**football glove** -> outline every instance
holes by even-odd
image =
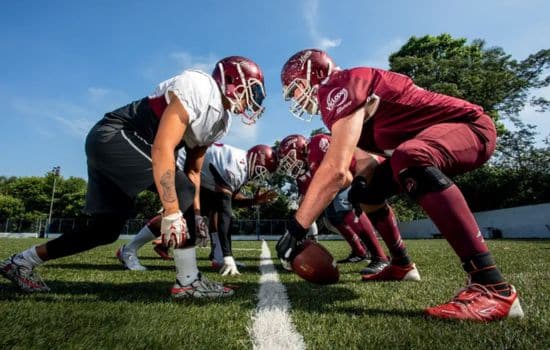
[[[231,256],[225,256],[224,259],[224,264],[220,270],[220,273],[224,276],[229,275],[231,276],[240,275],[240,273],[237,268],[234,258]]]
[[[162,217],[161,224],[161,241],[164,246],[171,248],[182,248],[186,242],[189,238],[189,234],[185,219],[184,220],[183,216],[180,210],[178,212]]]
[[[284,234],[278,241],[276,245],[277,254],[279,259],[289,262],[293,260],[296,254],[296,250],[302,243],[308,231],[308,230],[304,228],[296,221],[295,217],[292,217],[289,222],[286,230]]]
[[[199,215],[195,215],[195,227],[196,233],[197,245],[201,247],[205,247],[207,246],[209,237],[208,222],[207,218]]]

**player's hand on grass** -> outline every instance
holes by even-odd
[[[233,276],[240,275],[240,273],[237,268],[236,263],[233,257],[231,256],[228,256],[224,257],[224,264],[220,270],[220,273],[224,276],[228,275]]]

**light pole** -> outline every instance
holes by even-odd
[[[52,172],[54,176],[54,181],[52,191],[51,201],[50,206],[49,215],[47,223],[45,230],[45,235],[46,239],[48,237],[48,233],[51,222],[51,218],[52,214],[54,197],[55,193],[56,181],[60,173],[60,166],[55,166],[57,167],[53,167]]]

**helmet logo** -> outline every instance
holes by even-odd
[[[325,153],[328,151],[329,145],[330,145],[328,140],[325,138],[321,138],[319,142],[319,147],[322,152]]]
[[[348,97],[348,93],[347,89],[339,87],[335,87],[337,88],[332,89],[327,96],[326,101],[326,110],[331,111],[335,108],[340,106],[346,101]]]
[[[312,54],[312,51],[308,50],[306,51],[305,51],[303,55],[300,56],[298,60],[300,64],[300,68],[301,70],[303,69],[305,64],[309,58]]]

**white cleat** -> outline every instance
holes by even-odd
[[[172,299],[203,298],[210,298],[227,297],[233,295],[234,293],[233,289],[229,288],[218,282],[210,281],[199,273],[198,278],[188,285],[183,285],[177,280],[171,290]]]
[[[46,292],[51,291],[43,281],[38,273],[34,269],[15,262],[16,255],[14,255],[9,258],[0,262],[0,275],[1,275],[10,280],[21,290],[27,292]]]
[[[124,244],[117,250],[116,255],[117,259],[121,262],[126,269],[134,271],[144,271],[148,269],[140,263],[139,259],[135,253],[126,249]]]

